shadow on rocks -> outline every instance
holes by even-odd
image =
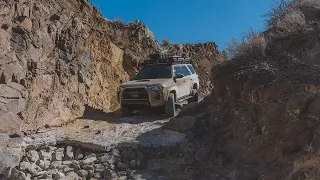
[[[86,105],[84,115],[79,119],[83,119],[97,121],[104,121],[115,124],[120,124],[124,123],[133,124],[138,124],[146,122],[154,121],[159,120],[164,120],[168,118],[158,109],[147,108],[143,110],[137,111],[136,111],[132,117],[123,117],[121,114],[120,110],[114,111],[116,112],[111,112],[107,113],[101,110],[95,109],[91,107]]]

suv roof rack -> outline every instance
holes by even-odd
[[[158,56],[155,54],[153,54],[149,56],[151,59],[147,60],[141,64],[144,66],[149,65],[164,65],[181,64],[186,64],[190,63],[190,59],[189,57],[181,56],[170,56],[162,54]]]

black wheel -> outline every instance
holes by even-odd
[[[132,114],[133,111],[131,107],[127,106],[122,106],[121,109],[122,116],[127,117],[128,117],[132,116],[133,112]]]
[[[171,117],[173,117],[175,114],[175,97],[173,93],[170,93],[167,101],[165,105],[165,110],[166,116]]]
[[[193,89],[191,94],[192,96],[192,97],[188,99],[188,103],[197,102],[199,101],[199,98],[198,93],[196,89]]]

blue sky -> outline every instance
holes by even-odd
[[[125,22],[134,21],[138,18],[151,29],[160,43],[163,39],[167,39],[172,43],[191,43],[214,42],[218,45],[220,50],[224,49],[225,43],[229,41],[234,37],[239,38],[241,33],[247,31],[251,27],[259,32],[265,30],[265,23],[261,16],[265,14],[274,0],[112,0],[91,0],[91,2],[99,8],[107,19],[113,20],[119,18]]]

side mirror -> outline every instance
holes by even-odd
[[[177,83],[177,79],[183,78],[185,76],[182,74],[176,74],[173,79],[175,83]]]
[[[182,74],[176,74],[175,77],[177,79],[183,78],[185,76]]]

